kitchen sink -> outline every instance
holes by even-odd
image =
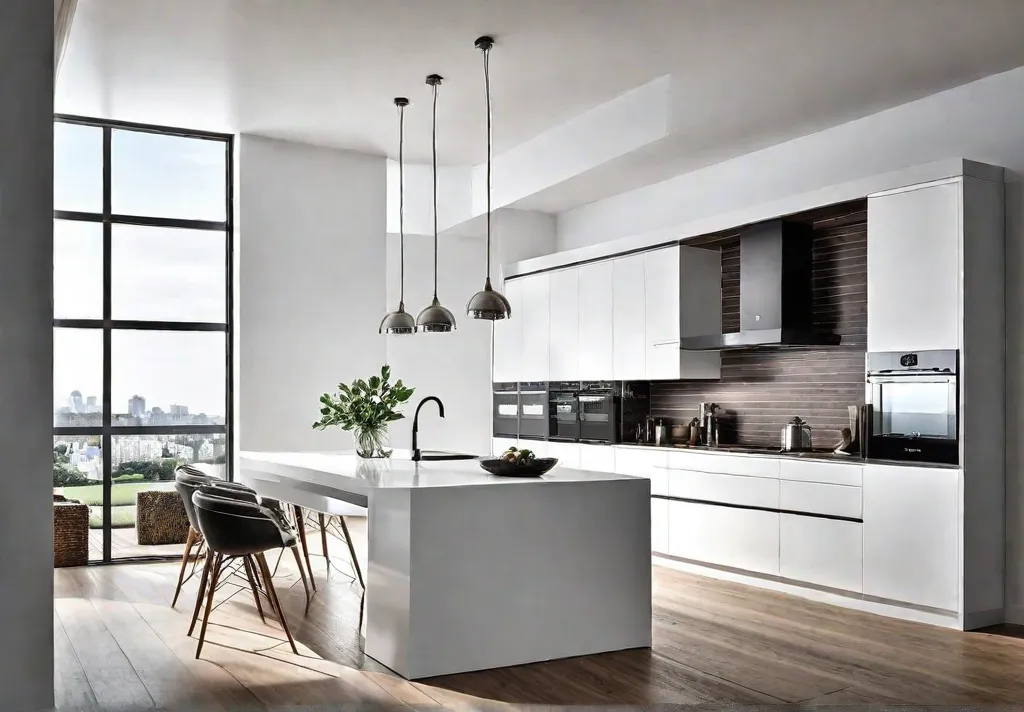
[[[472,454],[441,451],[424,450],[420,452],[420,461],[444,461],[467,460],[476,460],[478,456]]]

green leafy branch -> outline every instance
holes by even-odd
[[[386,365],[381,368],[380,376],[373,376],[367,380],[357,378],[350,386],[343,383],[338,384],[338,390],[335,394],[325,393],[320,396],[320,419],[312,425],[314,429],[322,430],[332,426],[339,426],[344,430],[380,428],[391,422],[405,418],[397,408],[408,401],[414,392],[414,388],[407,388],[400,379],[393,384],[389,383],[391,374],[390,367]]]

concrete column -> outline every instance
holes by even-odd
[[[3,0],[0,4],[0,206],[0,490],[0,652],[0,696],[5,710],[20,712],[53,706],[52,437],[52,384],[53,38],[53,4],[36,0]]]

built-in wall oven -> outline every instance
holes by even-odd
[[[584,442],[599,443],[615,443],[618,429],[618,405],[620,400],[615,382],[603,381],[599,382],[582,382],[578,398],[579,404],[580,440]]]
[[[935,463],[959,464],[959,423],[958,350],[933,350],[913,352],[879,352],[867,354],[867,397],[872,407],[872,422],[868,451],[869,457]]]
[[[579,399],[580,381],[573,382],[549,382],[549,421],[548,440],[572,442],[579,442],[580,436]]]
[[[543,440],[547,439],[549,426],[548,417],[549,397],[548,386],[547,382],[520,382],[519,387],[519,434],[520,438]]]
[[[493,436],[497,438],[507,438],[516,439],[519,435],[519,400],[518,383],[501,382],[493,384],[493,411],[492,415],[493,427]]]

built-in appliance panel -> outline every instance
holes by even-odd
[[[790,512],[824,515],[852,519],[860,519],[862,515],[862,487],[781,480],[779,484],[780,509]]]
[[[778,479],[671,469],[668,478],[668,496],[683,499],[773,509],[779,509],[779,483]]]
[[[492,435],[496,438],[518,438],[519,432],[519,402],[518,383],[512,382],[499,382],[493,384],[492,393]]]
[[[548,384],[544,382],[521,382],[519,386],[519,402],[520,406],[519,437],[529,439],[546,439],[548,435],[549,423],[548,417],[549,407],[549,400]]]
[[[779,479],[780,473],[780,459],[776,457],[732,456],[721,454],[689,452],[668,451],[668,466],[674,470],[684,470]]]
[[[862,486],[863,468],[860,463],[843,463],[823,462],[819,460],[790,458],[780,460],[780,478],[786,480],[853,486]]]

